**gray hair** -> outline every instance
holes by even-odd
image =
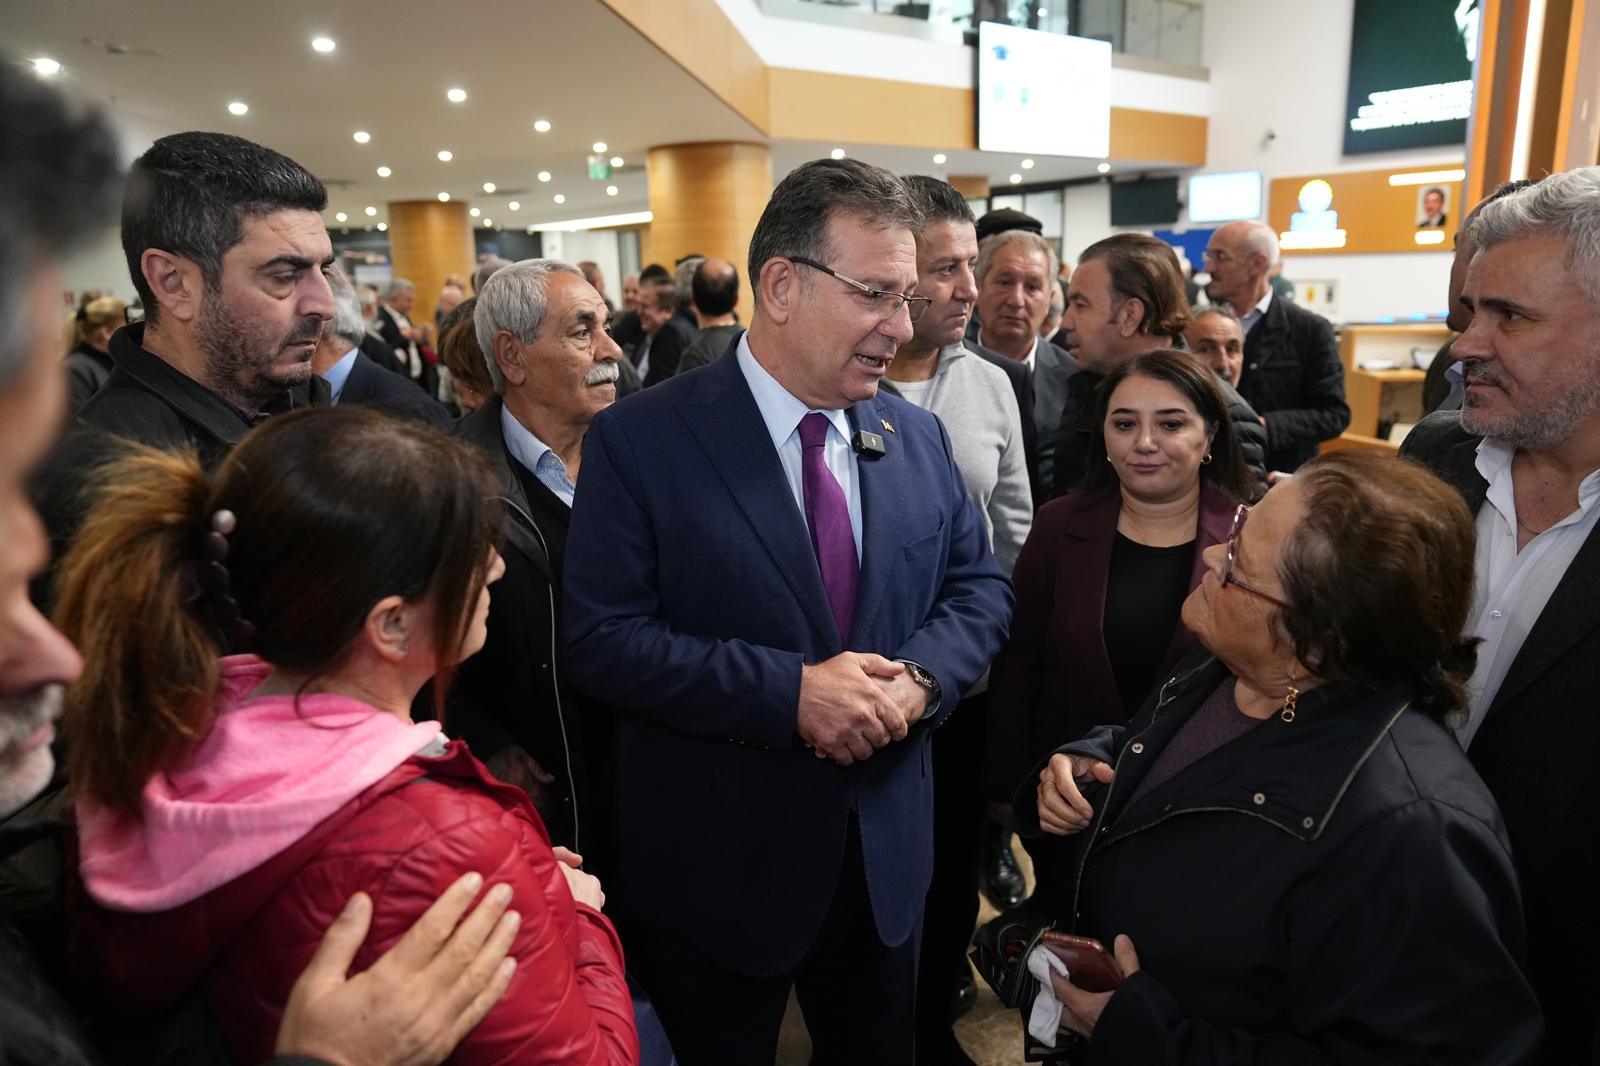
[[[1600,166],[1589,166],[1551,175],[1530,186],[1481,206],[1477,218],[1470,224],[1469,239],[1480,249],[1513,240],[1543,236],[1561,236],[1569,244],[1565,264],[1596,310],[1600,310]]]
[[[407,278],[395,276],[390,282],[385,293],[385,300],[391,300],[396,296],[407,291],[415,291],[415,284]]]
[[[675,287],[677,307],[686,309],[692,306],[692,284],[695,271],[705,260],[705,256],[690,256],[677,264],[673,281]]]
[[[511,265],[510,261],[498,256],[489,256],[477,269],[473,275],[473,294],[481,294],[486,283],[495,273]]]
[[[1210,304],[1205,306],[1193,308],[1190,319],[1190,323],[1197,323],[1201,320],[1208,317],[1221,317],[1234,323],[1242,328],[1242,319],[1228,304]]]
[[[1266,267],[1269,272],[1280,262],[1280,244],[1278,236],[1271,226],[1261,222],[1251,222],[1246,227],[1241,246],[1247,255],[1259,253],[1266,257]]]
[[[333,297],[335,309],[334,314],[325,324],[323,330],[324,338],[336,337],[356,346],[364,339],[366,332],[360,299],[343,269],[335,262],[326,273]]]
[[[370,309],[376,306],[380,299],[378,290],[373,286],[366,284],[362,284],[355,287],[355,291],[358,299],[359,305],[362,309]]]
[[[494,337],[503,330],[524,344],[533,341],[539,334],[547,307],[547,283],[551,274],[561,272],[583,277],[581,270],[568,261],[547,258],[525,260],[496,269],[478,294],[473,316],[474,329],[495,393],[504,393],[504,379],[494,355]]]
[[[1015,229],[1000,232],[987,237],[980,243],[978,256],[974,271],[975,280],[981,285],[992,265],[995,257],[1001,249],[1015,245],[1022,245],[1031,252],[1036,250],[1047,257],[1047,278],[1056,279],[1059,272],[1059,258],[1052,244],[1042,236],[1027,230]]]
[[[802,257],[826,263],[834,251],[827,244],[830,223],[837,215],[850,215],[876,228],[916,230],[920,218],[903,183],[887,170],[852,159],[821,159],[804,164],[788,174],[774,190],[751,236],[747,268],[758,306],[761,270],[770,259]]]

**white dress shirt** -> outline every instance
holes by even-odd
[[[1262,319],[1269,308],[1273,297],[1273,293],[1269,285],[1267,293],[1252,309],[1240,317],[1242,331],[1246,336],[1256,323]]]
[[[1486,437],[1477,448],[1476,468],[1488,483],[1486,498],[1476,517],[1476,562],[1474,602],[1466,633],[1483,638],[1468,690],[1469,719],[1456,731],[1464,747],[1470,744],[1529,634],[1567,570],[1600,519],[1600,471],[1593,472],[1579,484],[1579,508],[1532,539],[1519,553],[1512,467],[1514,449]]]
[[[798,427],[802,419],[813,410],[791,394],[756,359],[750,350],[748,330],[739,338],[736,357],[771,437],[798,508],[804,519],[803,456]],[[821,410],[831,425],[823,447],[826,465],[842,488],[846,499],[859,563],[862,547],[862,513],[857,458],[849,442],[852,430],[844,410]]]
[[[422,359],[414,341],[404,337],[405,342],[404,347],[396,349],[397,355],[406,363],[406,373],[414,379],[420,378],[422,373]],[[408,317],[385,303],[385,309],[393,318],[397,327],[402,333],[414,327]]]

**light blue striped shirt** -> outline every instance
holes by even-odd
[[[570,508],[574,500],[576,488],[560,458],[543,442],[517,420],[507,407],[502,406],[501,419],[503,437],[512,457],[526,469],[532,472],[538,480]]]

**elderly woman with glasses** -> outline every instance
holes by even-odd
[[[1540,1014],[1520,964],[1524,937],[1516,882],[1500,814],[1446,724],[1459,714],[1476,653],[1462,634],[1473,594],[1474,523],[1457,495],[1422,469],[1378,453],[1344,451],[1321,457],[1267,494],[1254,511],[1240,505],[1227,540],[1205,551],[1208,573],[1183,606],[1183,620],[1201,642],[1127,725],[1106,726],[1050,755],[1013,800],[1019,831],[1071,837],[1074,869],[1069,894],[1051,915],[1058,930],[1098,939],[1112,950],[1124,978],[1111,992],[1092,992],[1054,976],[1068,1061],[1093,1064],[1408,1063],[1497,1066],[1534,1061]]]

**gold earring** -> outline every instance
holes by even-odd
[[[1280,717],[1286,724],[1295,721],[1296,711],[1296,702],[1300,691],[1291,683],[1287,690],[1280,713]]]

